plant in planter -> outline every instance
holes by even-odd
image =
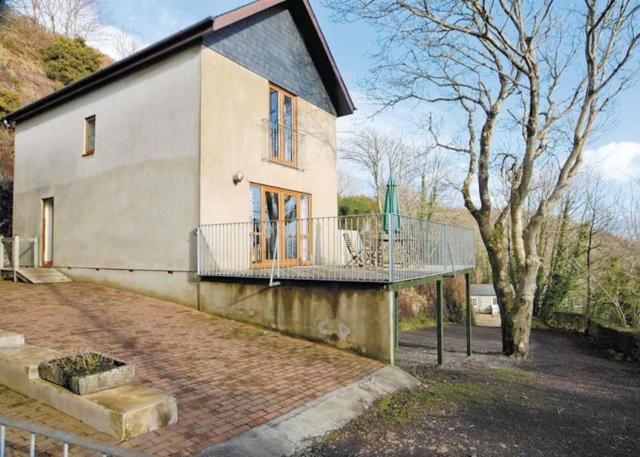
[[[109,389],[130,383],[134,376],[134,367],[119,360],[111,358],[96,352],[84,352],[71,354],[42,363],[37,367],[40,378],[70,390],[79,395],[85,395]]]

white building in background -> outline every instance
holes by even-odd
[[[484,314],[499,315],[499,310],[497,298],[494,288],[492,284],[472,284],[470,290],[471,294],[471,303],[475,311],[478,313]]]

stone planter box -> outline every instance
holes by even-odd
[[[74,354],[58,358],[42,363],[37,367],[40,378],[65,388],[78,395],[86,395],[118,387],[132,382],[135,372],[133,366],[119,360],[107,357],[98,353],[89,353],[85,354]],[[83,360],[91,360],[90,364],[83,362]]]

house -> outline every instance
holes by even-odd
[[[486,314],[490,314],[496,316],[500,314],[496,293],[492,284],[471,284],[470,289],[471,303],[473,308],[477,313]]]
[[[395,324],[393,284],[469,272],[475,262],[472,231],[398,217],[392,221],[380,215],[339,218],[337,214],[336,119],[353,113],[355,107],[307,0],[259,0],[221,15],[203,20],[116,63],[8,115],[5,120],[15,128],[14,235],[39,241],[29,256],[37,266],[54,268],[75,279],[104,283],[176,301],[201,310],[352,349],[387,361],[392,359]],[[457,241],[453,249],[445,245],[446,240]]]

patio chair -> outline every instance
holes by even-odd
[[[368,265],[375,265],[376,257],[375,252],[372,251],[365,248],[357,249],[353,246],[350,234],[346,232],[343,232],[343,236],[348,251],[351,258],[347,263],[347,266],[354,264],[354,263],[361,267]]]

